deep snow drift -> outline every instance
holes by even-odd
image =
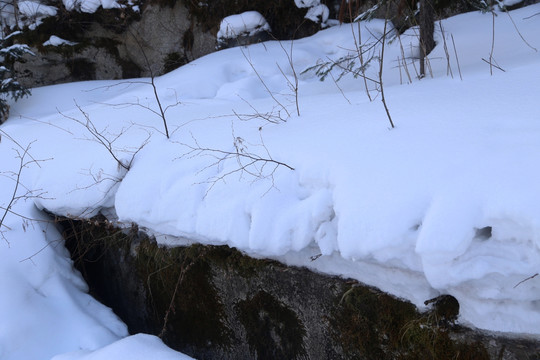
[[[253,256],[270,257],[292,264],[306,265],[320,271],[352,277],[409,300],[421,308],[424,301],[440,294],[451,294],[461,302],[461,323],[491,330],[539,335],[540,307],[539,277],[533,277],[540,269],[540,106],[537,98],[540,88],[540,4],[510,12],[518,33],[507,13],[497,13],[492,57],[498,67],[488,65],[492,45],[492,16],[478,12],[459,15],[436,24],[437,46],[430,56],[430,75],[418,81],[417,40],[414,28],[386,44],[383,73],[386,99],[396,128],[391,129],[374,82],[366,81],[373,101],[366,96],[364,81],[347,75],[336,84],[339,68],[322,83],[312,71],[301,73],[321,60],[338,59],[354,48],[353,30],[359,39],[357,26],[343,25],[294,42],[271,42],[213,53],[156,80],[171,136],[167,139],[148,78],[125,82],[85,82],[34,89],[32,97],[13,104],[10,120],[2,126],[0,204],[4,208],[10,203],[23,149],[30,145],[18,192],[21,197],[3,222],[0,260],[0,358],[5,359],[100,359],[161,349],[164,358],[179,356],[154,338],[141,335],[116,342],[127,335],[125,326],[107,309],[88,296],[81,276],[74,271],[57,232],[34,207],[78,217],[89,217],[102,210],[128,226],[133,221],[155,234],[161,243],[174,245],[193,241],[234,246]],[[361,25],[361,39],[374,47],[364,57],[378,56],[384,21],[376,20]],[[365,72],[367,77],[377,80],[379,67],[375,58]],[[295,102],[293,73],[298,74],[298,116]],[[92,133],[93,126],[103,136],[101,144]],[[111,153],[130,170],[121,167]]]

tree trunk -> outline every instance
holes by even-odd
[[[425,61],[428,54],[432,51],[435,46],[434,35],[434,13],[433,0],[421,0],[420,3],[419,26],[420,26],[420,77],[425,77]]]

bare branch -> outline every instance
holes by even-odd
[[[135,157],[140,150],[148,143],[151,136],[149,133],[146,140],[133,151],[129,151],[126,149],[119,149],[114,145],[116,141],[126,133],[134,124],[130,125],[126,128],[121,129],[119,133],[115,134],[111,134],[106,131],[108,129],[99,130],[90,118],[89,114],[84,111],[81,106],[75,103],[76,106],[84,118],[84,121],[74,117],[59,112],[62,116],[79,124],[84,127],[91,136],[91,140],[95,141],[104,147],[111,156],[117,163],[119,167],[123,168],[125,171],[129,171],[131,167]],[[120,159],[118,152],[126,152],[131,154],[131,158],[127,161]]]
[[[509,12],[506,8],[505,6],[504,9],[504,10],[510,19],[516,31],[524,43],[530,48],[536,52],[538,52],[538,50],[527,42],[519,30],[517,26]],[[538,15],[537,13],[536,15]]]
[[[20,148],[23,152],[27,152],[28,148],[29,147],[24,147],[17,141],[6,132],[4,130],[0,129],[0,134],[2,134],[10,140]],[[34,158],[30,153],[27,153],[28,156],[35,162],[38,167],[42,167],[39,165],[39,161]],[[1,141],[1,136],[0,139]]]
[[[202,156],[206,156],[213,159],[210,164],[201,169],[198,173],[214,167],[220,168],[227,160],[236,160],[237,166],[230,170],[210,178],[200,183],[207,183],[211,185],[207,190],[205,196],[210,192],[217,183],[221,181],[225,182],[228,177],[235,174],[246,174],[254,178],[254,180],[269,179],[274,187],[274,180],[273,176],[279,167],[283,167],[291,170],[295,170],[292,166],[272,158],[268,149],[265,144],[260,132],[260,142],[259,146],[263,148],[265,155],[260,155],[248,150],[249,144],[243,138],[239,137],[234,134],[234,127],[232,127],[232,138],[234,150],[229,151],[210,147],[201,146],[197,140],[192,134],[193,145],[184,143],[180,145],[187,147],[188,151],[179,158],[190,158]]]
[[[92,121],[87,113],[76,103],[74,103],[84,117],[85,121],[80,120],[74,117],[69,116],[64,114],[58,110],[60,114],[66,118],[71,120],[79,124],[85,128],[89,132],[93,139],[102,145],[109,153],[117,163],[117,164],[123,168],[127,171],[129,171],[129,165],[124,163],[121,159],[119,159],[114,149],[113,144],[123,133],[117,134],[113,140],[109,140],[107,136],[103,135],[102,131],[98,130],[95,125]]]

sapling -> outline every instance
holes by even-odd
[[[298,98],[299,82],[297,74],[294,66],[293,59],[293,40],[291,40],[290,53],[285,49],[281,41],[278,41],[287,58],[289,66],[291,70],[293,75],[294,83],[293,83],[277,63],[276,64],[281,73],[284,77],[288,83],[289,87],[294,93],[297,115],[300,116],[299,100]]]
[[[28,46],[23,44],[15,44],[7,45],[13,41],[12,37],[21,33],[19,32],[14,32],[6,36],[0,38],[0,124],[8,118],[9,114],[9,108],[8,99],[10,98],[16,101],[20,98],[31,95],[31,91],[18,82],[14,69],[15,63],[22,60],[23,55],[27,54],[34,55]]]
[[[21,200],[26,200],[38,198],[42,198],[46,193],[41,189],[32,189],[25,186],[22,182],[22,175],[23,171],[32,165],[40,166],[39,163],[47,160],[37,160],[30,155],[30,151],[32,143],[29,143],[26,147],[14,148],[18,162],[18,166],[16,170],[12,171],[5,171],[0,173],[0,176],[10,179],[14,184],[9,199],[5,199],[8,203],[0,205],[0,235],[8,245],[10,244],[4,233],[6,229],[11,230],[5,223],[8,215],[15,215],[23,220],[23,230],[27,221],[32,221],[35,219],[31,219],[24,215],[18,213],[13,210],[14,205]],[[0,130],[3,135],[7,135],[6,131]],[[18,146],[20,146],[19,142],[13,142]],[[8,139],[13,139],[8,135]]]
[[[250,57],[247,56],[246,53],[242,47],[240,47],[240,50],[243,56],[246,60],[267,92],[278,106],[287,114],[287,118],[288,118],[290,117],[290,113],[284,105],[276,98],[274,94],[268,87],[266,83],[261,76],[255,67]],[[249,49],[246,50],[249,52]]]

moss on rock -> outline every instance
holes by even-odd
[[[348,358],[407,359],[490,359],[488,352],[482,344],[476,341],[471,342],[452,339],[451,334],[458,328],[453,328],[449,322],[441,320],[438,307],[432,311],[422,314],[410,303],[365,286],[354,286],[344,293],[333,317],[336,338],[343,344]],[[445,297],[447,303],[452,302]]]
[[[258,359],[266,359],[270,360],[277,359],[300,359],[306,357],[306,352],[303,345],[303,339],[306,333],[303,325],[294,311],[282,303],[272,295],[264,291],[259,291],[253,297],[237,302],[237,312],[240,320],[244,326],[248,343],[251,350]]]
[[[195,245],[186,249],[180,248],[163,249],[154,242],[146,239],[138,245],[135,263],[137,274],[144,282],[148,295],[148,305],[152,308],[156,323],[163,323],[163,327],[160,331],[163,340],[180,347],[186,344],[196,347],[206,347],[227,346],[230,342],[231,335],[226,326],[227,319],[219,295],[212,283],[212,271],[204,257],[207,249]]]

